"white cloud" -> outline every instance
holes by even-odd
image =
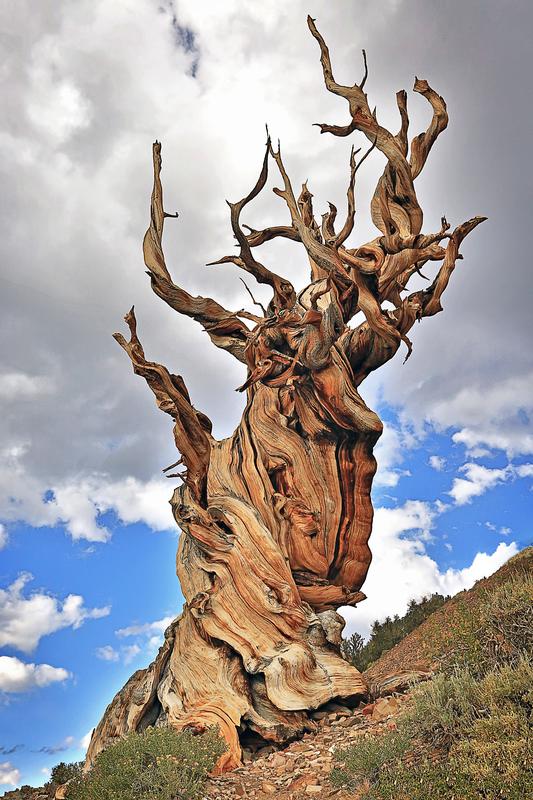
[[[89,731],[81,738],[80,743],[80,747],[84,750],[86,751],[88,749],[92,735],[94,729],[92,729]]]
[[[2,550],[7,544],[9,539],[7,531],[4,525],[0,523],[0,550]]]
[[[116,635],[120,638],[143,635],[148,635],[154,633],[163,633],[173,620],[175,617],[168,616],[152,622],[146,623],[136,624],[116,630]]]
[[[464,444],[469,452],[485,454],[486,448],[503,450],[509,457],[533,453],[533,433],[527,420],[533,415],[533,371],[493,383],[489,385],[477,386],[470,385],[461,389],[451,403],[436,409],[435,415],[440,424],[450,424],[463,427],[451,437],[457,443]],[[521,418],[520,412],[526,416]]]
[[[103,646],[96,649],[96,655],[99,659],[110,662],[117,662],[121,661],[126,665],[131,663],[141,651],[141,647],[135,643],[134,644],[121,646],[120,651],[119,651],[110,645]]]
[[[533,464],[516,465],[509,463],[506,467],[499,469],[486,467],[473,462],[468,462],[458,469],[465,474],[466,478],[454,478],[452,488],[448,493],[457,505],[463,505],[469,503],[473,498],[481,495],[501,483],[518,478],[525,478],[533,476]],[[497,529],[492,523],[486,521],[485,525],[490,529]]]
[[[473,498],[481,495],[489,489],[509,479],[512,474],[512,468],[508,467],[501,469],[493,469],[482,466],[473,462],[470,462],[463,465],[459,470],[465,474],[466,478],[454,478],[453,484],[451,489],[448,493],[453,499],[457,505],[463,505],[470,502]]]
[[[34,397],[45,394],[50,394],[54,392],[54,384],[52,380],[49,376],[33,376],[22,372],[0,373],[0,401],[13,400],[19,401],[28,398]]]
[[[397,485],[401,478],[410,474],[408,470],[402,470],[398,468],[404,458],[406,449],[413,444],[408,432],[402,428],[398,428],[388,422],[384,424],[383,432],[375,448],[374,454],[378,465],[373,485],[392,488]]]
[[[436,455],[432,455],[429,459],[429,464],[434,470],[438,471],[442,471],[446,464],[446,459],[442,457]]]
[[[124,646],[121,650],[123,658],[124,664],[128,665],[132,662],[141,651],[141,647],[136,644],[131,644],[133,645]]]
[[[510,558],[518,552],[518,548],[514,542],[508,544],[501,542],[492,554],[477,552],[470,566],[458,570],[450,568],[439,575],[439,585],[442,593],[454,595],[458,592],[471,587],[477,581],[490,575],[498,569]]]
[[[149,638],[146,644],[146,648],[145,648],[148,653],[155,653],[158,649],[163,643],[163,635],[154,635]]]
[[[368,598],[358,608],[342,608],[342,613],[347,621],[347,632],[356,630],[368,637],[372,622],[396,614],[402,615],[406,612],[409,601],[432,593],[451,594],[471,586],[476,580],[495,571],[518,550],[514,542],[507,544],[501,543],[492,554],[478,553],[467,568],[442,570],[426,552],[425,543],[430,535],[438,512],[430,504],[419,501],[407,501],[404,505],[396,508],[376,508],[371,543],[373,558],[363,589]]]
[[[128,477],[120,481],[112,482],[103,482],[92,492],[92,500],[100,511],[114,510],[121,521],[126,524],[142,522],[155,530],[163,530],[174,529],[176,525],[171,513],[169,501],[172,492],[170,482],[165,479],[155,479],[144,482]]]
[[[0,589],[0,647],[11,646],[23,652],[30,653],[36,648],[41,638],[66,627],[79,628],[87,619],[96,619],[109,615],[110,607],[86,608],[83,596],[71,594],[62,601],[51,595],[36,591],[26,596],[23,593],[26,586],[34,577],[28,573],[21,573],[15,581],[5,589]]]
[[[15,786],[19,784],[21,776],[20,771],[9,762],[0,762],[0,786]]]
[[[96,649],[96,656],[100,659],[106,661],[115,662],[119,661],[120,655],[113,647],[109,645],[105,645]]]
[[[171,513],[169,502],[172,491],[171,483],[164,478],[153,478],[145,481],[131,477],[114,480],[104,473],[74,478],[68,482],[50,483],[32,478],[22,462],[31,449],[27,442],[5,448],[0,466],[0,517],[12,521],[22,520],[35,527],[64,524],[67,531],[74,540],[86,540],[94,542],[107,542],[111,535],[108,529],[99,522],[98,516],[112,510],[123,524],[143,523],[157,531],[177,528]]]
[[[512,533],[512,528],[505,526],[501,526],[498,530],[498,528],[493,522],[488,521],[484,523],[488,529],[494,532],[499,532],[500,535],[507,536]]]
[[[529,463],[524,464],[520,465],[514,467],[514,470],[518,477],[524,478],[529,477],[533,477],[533,464]]]
[[[128,663],[132,660],[142,651],[150,655],[157,651],[163,642],[163,635],[166,629],[174,619],[171,615],[152,622],[135,624],[115,631],[116,636],[120,638],[136,638],[136,642],[129,646],[120,648],[123,655],[124,663]]]
[[[63,682],[72,676],[65,668],[58,668],[45,664],[24,663],[16,657],[6,656],[0,656],[0,691],[5,693],[26,692],[36,688],[42,688],[56,682]]]

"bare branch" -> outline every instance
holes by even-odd
[[[391,233],[389,220],[393,222],[394,230],[399,231],[402,236],[419,233],[422,225],[422,213],[416,197],[410,166],[406,159],[405,150],[402,138],[406,129],[407,119],[406,107],[401,97],[398,102],[402,119],[402,129],[398,137],[394,136],[377,122],[376,114],[369,107],[367,97],[361,86],[355,84],[349,87],[337,84],[333,76],[328,48],[311,17],[308,17],[308,24],[312,34],[319,44],[324,80],[328,90],[348,100],[352,121],[345,129],[335,126],[321,125],[321,133],[327,132],[336,135],[346,135],[353,130],[358,130],[364,133],[370,141],[375,142],[378,149],[386,156],[388,163],[384,173],[378,184],[371,206],[373,223],[385,234]],[[387,207],[386,220],[384,218],[384,203]]]
[[[431,148],[442,131],[446,129],[448,122],[448,116],[445,100],[433,90],[429,85],[426,80],[415,78],[414,91],[423,95],[431,105],[433,109],[433,116],[430,124],[426,132],[420,134],[414,138],[411,144],[411,148],[410,163],[413,180],[419,175],[426,161]]]
[[[143,241],[143,253],[153,291],[175,310],[201,323],[208,332],[211,339],[215,345],[229,352],[239,360],[245,363],[244,352],[248,331],[246,325],[235,315],[210,298],[194,297],[181,287],[173,283],[165,262],[162,246],[164,219],[170,215],[165,212],[163,206],[163,194],[160,176],[161,168],[161,144],[156,141],[153,145],[154,182],[151,200],[151,213],[150,224]]]
[[[255,247],[276,238],[285,238],[299,242],[300,240],[298,233],[292,226],[274,226],[266,228],[262,230],[257,230],[253,229],[248,226],[243,224],[242,227],[248,229],[247,239],[250,247]]]
[[[408,141],[407,137],[409,124],[409,119],[407,111],[407,94],[405,90],[400,90],[396,95],[397,104],[401,119],[401,128],[395,138],[399,145],[405,158],[408,152]]]
[[[447,286],[452,273],[455,267],[456,260],[463,257],[459,254],[459,247],[466,236],[480,224],[488,218],[484,217],[474,217],[456,228],[451,235],[446,250],[444,261],[435,279],[430,287],[422,292],[411,295],[411,300],[415,298],[420,298],[421,302],[421,306],[420,317],[426,317],[434,315],[442,310],[441,297]]]
[[[291,283],[270,270],[254,258],[248,238],[242,229],[240,223],[240,215],[244,207],[259,194],[265,185],[268,175],[268,160],[271,149],[271,140],[268,136],[261,172],[255,185],[247,196],[235,204],[228,202],[231,212],[231,223],[233,232],[240,247],[240,256],[226,256],[216,261],[208,263],[211,265],[231,262],[253,275],[259,283],[270,285],[273,289],[274,293],[273,303],[276,308],[282,308],[291,307],[294,303],[296,296],[294,289]]]
[[[323,213],[322,218],[321,230],[323,241],[329,246],[333,246],[337,237],[335,232],[334,225],[337,214],[337,209],[335,205],[330,202],[328,202],[329,212]]]
[[[355,196],[354,192],[355,182],[355,177],[358,170],[376,146],[376,139],[362,157],[359,162],[356,162],[355,156],[361,149],[356,150],[352,147],[350,159],[350,179],[347,194],[347,204],[348,208],[346,221],[342,229],[333,243],[336,248],[340,247],[347,239],[353,230],[355,217]]]
[[[364,49],[362,50],[364,65],[364,75],[359,86],[362,90],[364,88],[366,81],[368,77],[368,68],[366,50]]]
[[[249,295],[254,305],[256,305],[261,308],[265,317],[267,316],[267,313],[264,307],[260,302],[256,301],[250,289],[244,280],[244,279],[240,278],[240,279]]]
[[[124,318],[130,330],[130,342],[126,341],[122,334],[116,332],[113,336],[130,357],[135,374],[143,376],[155,396],[158,407],[171,416],[174,421],[174,435],[176,446],[182,455],[182,460],[187,469],[184,480],[199,503],[205,497],[206,478],[209,465],[211,446],[210,434],[211,424],[208,418],[193,407],[183,380],[180,376],[171,374],[164,366],[146,360],[144,351],[137,335],[135,314],[133,307]]]
[[[419,273],[422,266],[429,261],[443,260],[446,250],[435,243],[425,248],[406,248],[397,253],[386,256],[380,272],[378,285],[380,301],[390,300],[398,307],[401,303],[400,294],[406,287],[409,280],[414,273]]]
[[[278,139],[278,148],[276,152],[270,144],[270,153],[276,162],[284,183],[284,189],[274,188],[273,190],[276,195],[284,199],[290,212],[293,227],[298,231],[298,227],[297,223],[301,222],[300,212],[289,177],[284,166],[281,153],[280,143]]]

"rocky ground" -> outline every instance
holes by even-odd
[[[357,800],[353,793],[338,789],[331,784],[329,777],[335,762],[335,754],[361,737],[376,736],[395,727],[395,720],[410,696],[408,690],[413,683],[430,677],[431,673],[423,671],[400,671],[383,677],[379,683],[371,684],[371,696],[375,698],[373,702],[363,702],[355,709],[331,701],[312,715],[315,728],[300,739],[280,749],[268,745],[253,753],[249,750],[243,750],[243,766],[217,777],[210,778],[206,787],[205,800],[237,800],[251,798],[263,800],[275,795],[277,800],[297,800],[314,796],[324,798],[333,797],[337,800]],[[41,788],[27,792],[18,790],[4,794],[5,800],[50,800],[50,795]],[[65,786],[60,786],[54,796],[58,800],[65,797]]]
[[[210,800],[233,800],[239,798],[258,798],[262,800],[275,795],[277,800],[294,800],[316,796],[354,800],[353,792],[348,793],[334,787],[328,779],[335,760],[335,753],[361,737],[378,735],[396,725],[395,718],[409,698],[409,693],[394,693],[369,704],[362,703],[355,710],[332,702],[313,715],[317,730],[305,734],[303,738],[279,750],[272,747],[264,747],[255,754],[244,751],[244,765],[233,771],[209,780],[206,795]],[[411,679],[418,676],[395,676],[391,683],[393,689],[404,690]]]

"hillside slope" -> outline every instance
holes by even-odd
[[[532,652],[533,629],[531,604],[533,581],[533,547],[528,547],[511,559],[493,575],[476,583],[473,588],[454,596],[389,651],[383,654],[365,673],[373,699],[354,708],[339,702],[329,702],[313,713],[309,732],[281,749],[274,744],[244,751],[244,764],[233,771],[207,781],[203,796],[212,800],[266,800],[273,794],[280,800],[303,800],[314,794],[337,800],[380,798],[432,800],[523,800],[533,787],[533,774],[524,769],[533,756],[528,729],[533,707],[531,658],[517,658],[513,649],[490,652],[481,670],[463,678],[438,673],[440,666],[450,667],[462,662],[471,646],[475,658],[486,655],[484,641],[479,652],[475,637],[480,619],[493,624],[496,631],[503,631],[502,646],[518,642],[521,652]],[[65,797],[64,788],[50,785],[42,789],[10,792],[3,796],[12,800],[48,800]],[[473,781],[467,770],[478,770],[485,776],[483,786]],[[414,714],[414,734],[402,721],[408,713]],[[452,782],[461,770],[467,791]],[[416,688],[411,683],[435,676]],[[451,700],[455,711],[451,722],[448,715]],[[438,732],[453,733],[449,742]],[[501,771],[492,769],[493,764],[505,766]],[[424,738],[424,724],[431,734]],[[383,784],[374,785],[377,775]],[[475,706],[481,702],[483,714]],[[508,789],[516,784],[517,793]],[[495,618],[487,614],[495,609]],[[483,726],[476,734],[475,725]]]
[[[384,654],[365,671],[364,675],[370,686],[378,686],[395,673],[408,672],[432,672],[436,670],[453,647],[463,625],[466,609],[473,615],[483,605],[486,594],[522,574],[528,573],[533,581],[533,545],[526,548],[513,557],[492,575],[479,581],[470,589],[459,593],[451,598],[439,609],[400,642]]]

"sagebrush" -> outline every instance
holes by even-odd
[[[399,721],[397,730],[378,736],[368,736],[356,745],[336,754],[338,764],[330,776],[333,784],[359,791],[361,800],[455,800],[522,800],[533,795],[533,746],[531,734],[533,707],[533,667],[530,659],[522,657],[516,665],[504,665],[488,672],[480,681],[465,667],[451,676],[442,674],[414,691],[412,709]]]
[[[186,730],[178,733],[169,728],[161,727],[152,727],[139,734],[133,733],[111,745],[97,756],[94,766],[87,775],[75,778],[68,786],[67,800],[155,800],[174,800],[178,797],[184,800],[195,800],[201,796],[207,776],[225,750],[225,745],[217,731],[211,730],[200,736]]]
[[[484,586],[455,598],[446,609],[446,616],[436,613],[426,622],[422,642],[427,656],[440,665],[441,672],[430,682],[414,688],[410,707],[398,721],[397,729],[380,736],[368,736],[336,755],[337,764],[331,775],[332,783],[355,790],[362,800],[519,800],[533,796],[533,739],[531,732],[533,717],[533,577],[529,569],[519,566],[532,556],[528,550],[506,578],[489,587]]]

